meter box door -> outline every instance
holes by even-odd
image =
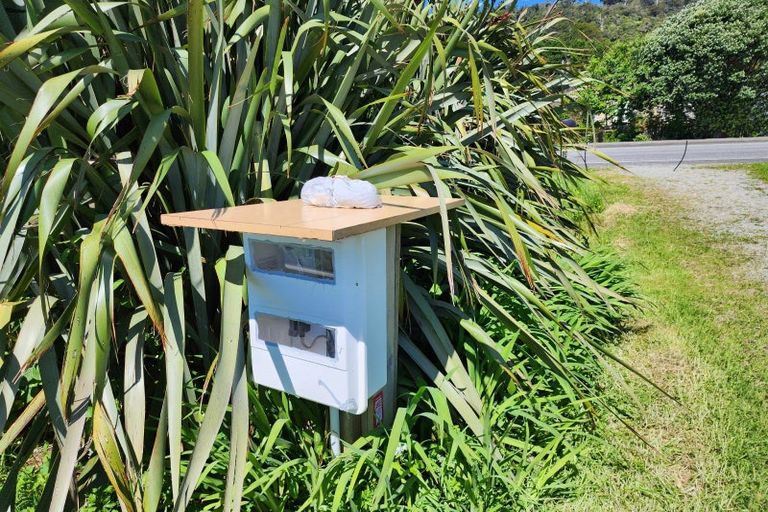
[[[394,251],[388,244],[387,230],[383,228],[332,242],[263,235],[244,235],[249,303],[250,355],[253,380],[257,383],[355,414],[363,414],[367,407],[368,398],[387,383],[388,340],[391,335],[388,321],[387,290],[395,280],[393,265],[387,265],[387,255]]]
[[[399,224],[460,206],[463,200],[426,197],[382,196],[382,207],[373,209],[343,209],[309,206],[298,200],[270,202],[219,209],[193,211],[162,215],[161,222],[166,225],[220,230],[241,233],[247,264],[248,305],[252,378],[256,383],[280,390],[354,414],[364,413],[373,394],[377,410],[381,407],[381,390],[386,385],[385,394],[393,401],[397,330],[395,288],[399,271],[397,230]]]

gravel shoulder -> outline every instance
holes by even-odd
[[[632,166],[631,172],[622,174],[633,175],[651,183],[661,191],[674,197],[684,209],[680,212],[682,219],[706,231],[724,237],[722,242],[735,245],[738,251],[749,257],[747,265],[743,270],[754,279],[768,283],[768,184],[750,176],[742,169],[719,166],[684,165],[675,170],[673,165]]]

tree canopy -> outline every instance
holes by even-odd
[[[699,138],[723,136],[754,136],[768,133],[768,16],[768,4],[761,0],[701,0],[664,19],[658,28],[645,34],[616,41],[605,52],[596,52],[588,64],[589,75],[596,80],[581,93],[581,103],[616,132],[615,138],[631,139],[644,132],[654,138]]]
[[[641,39],[632,39],[627,41],[619,41],[609,48],[603,54],[593,57],[589,64],[589,74],[597,79],[587,85],[581,92],[580,102],[588,108],[590,112],[600,114],[603,122],[618,130],[618,138],[631,140],[637,135],[636,114],[634,102],[639,88],[639,53],[643,46]]]
[[[651,113],[653,134],[669,137],[750,136],[768,132],[768,34],[768,4],[761,0],[707,0],[694,4],[668,19],[660,28],[648,36],[640,53],[639,106]]]

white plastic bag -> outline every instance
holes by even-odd
[[[344,208],[375,208],[380,207],[382,203],[375,186],[366,181],[354,179],[344,176],[335,176],[333,177],[317,177],[306,182],[301,191],[301,198],[306,204],[323,207]]]

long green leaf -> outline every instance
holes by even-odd
[[[188,104],[187,109],[190,113],[192,121],[191,126],[193,139],[196,143],[198,149],[204,149],[205,137],[205,100],[204,89],[206,81],[204,75],[205,50],[204,45],[204,0],[187,0],[187,22],[188,44],[187,54],[189,59],[188,76]]]
[[[235,379],[236,364],[240,359],[241,365],[244,359],[238,357],[243,342],[241,325],[242,305],[242,289],[245,272],[244,259],[242,248],[232,246],[226,253],[226,269],[222,286],[222,313],[221,336],[217,368],[213,380],[213,386],[203,421],[197,436],[197,440],[174,509],[183,512],[191,499],[192,495],[221,425],[230,400]],[[237,378],[241,379],[242,369]]]
[[[18,39],[0,50],[0,68],[4,68],[13,60],[19,57],[38,45],[51,36],[58,33],[60,30],[51,30],[49,31],[41,32]]]
[[[164,285],[165,293],[165,301],[163,305],[163,312],[165,332],[164,346],[165,356],[167,415],[167,428],[169,444],[171,473],[171,484],[174,500],[178,500],[181,469],[181,461],[182,445],[181,436],[184,375],[185,333],[184,300],[182,274],[170,273],[166,276]]]
[[[42,193],[38,217],[38,248],[40,272],[42,272],[42,264],[49,237],[63,192],[70,173],[77,159],[70,158],[60,160],[54,166],[51,171]]]

